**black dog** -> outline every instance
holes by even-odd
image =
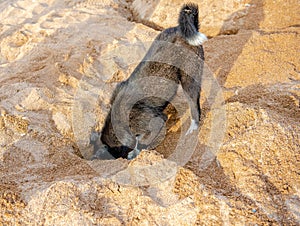
[[[117,158],[121,157],[131,159],[137,156],[142,148],[153,148],[159,143],[164,132],[164,123],[167,118],[163,111],[173,98],[177,91],[179,83],[185,92],[188,100],[191,111],[191,124],[186,134],[188,134],[198,129],[200,117],[200,103],[201,79],[203,71],[204,55],[202,43],[207,40],[206,36],[199,32],[198,13],[198,6],[194,4],[190,3],[184,5],[181,9],[179,17],[179,25],[175,27],[164,30],[157,36],[143,60],[139,64],[127,80],[119,84],[115,90],[111,101],[112,107],[106,119],[104,127],[100,134],[100,138],[94,139],[94,158],[104,159]]]

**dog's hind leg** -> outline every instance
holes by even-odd
[[[188,75],[184,72],[181,72],[181,81],[182,87],[187,97],[190,109],[191,115],[191,123],[189,128],[186,133],[186,135],[189,134],[198,129],[199,125],[200,117],[201,113],[200,104],[200,96],[201,86],[200,81],[196,81],[195,79]]]

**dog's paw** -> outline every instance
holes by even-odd
[[[133,158],[137,157],[140,152],[140,150],[136,149],[132,150],[132,151],[128,153],[127,159],[130,160],[135,159]]]
[[[198,129],[198,122],[197,124],[195,120],[191,120],[191,124],[185,135],[191,134],[192,132]]]

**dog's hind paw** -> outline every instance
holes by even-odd
[[[194,119],[193,121],[192,119],[191,124],[185,135],[191,134],[192,132],[198,129],[198,125]]]

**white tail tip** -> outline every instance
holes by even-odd
[[[194,46],[198,46],[203,44],[204,42],[208,40],[208,39],[205,34],[204,34],[200,32],[197,33],[197,34],[187,39],[187,41],[190,45]]]

